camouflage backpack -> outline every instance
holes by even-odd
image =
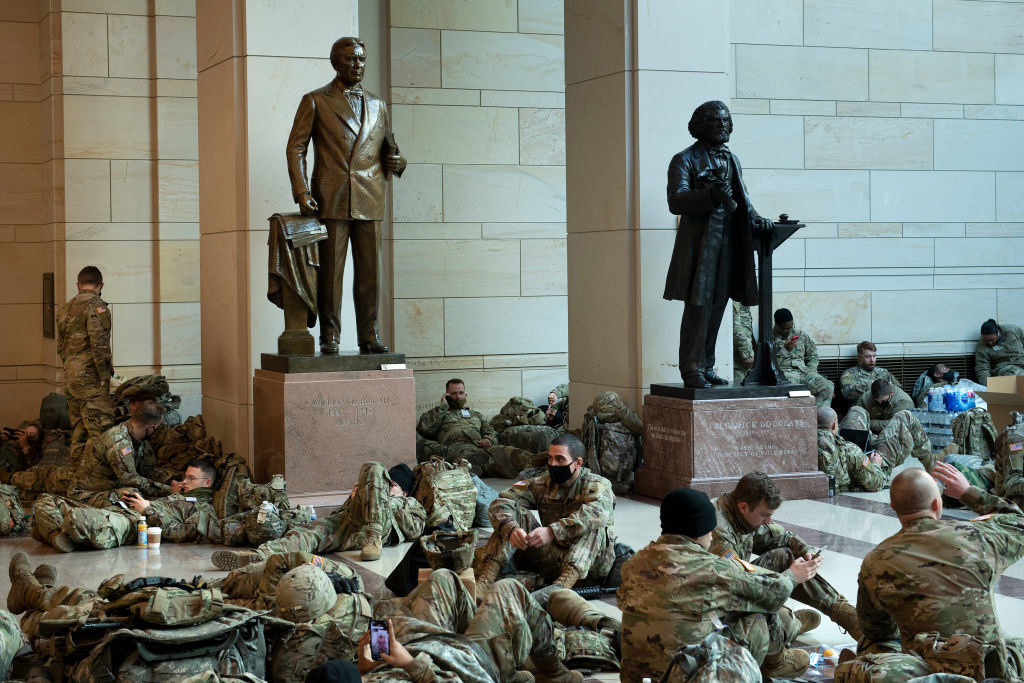
[[[614,494],[626,493],[632,488],[635,471],[640,463],[641,448],[639,436],[635,434],[623,424],[618,422],[602,423],[596,418],[590,418],[584,423],[582,438],[585,448],[584,461],[588,468],[610,480]]]
[[[453,464],[438,457],[432,457],[429,462],[418,464],[415,469],[416,479],[413,497],[422,504],[427,513],[426,526],[437,526],[451,518],[456,530],[464,531],[471,527],[475,515],[476,487],[471,478],[469,461],[463,460]]]
[[[268,501],[281,510],[286,510],[290,508],[286,490],[286,483],[283,475],[274,474],[269,483],[258,484],[247,478],[239,478],[236,482],[236,489],[237,503],[240,510],[249,510],[257,508],[264,501]]]
[[[617,671],[620,667],[620,659],[616,652],[613,638],[605,633],[587,629],[573,628],[564,629],[555,628],[555,645],[559,658],[568,668],[575,669]]]
[[[747,648],[715,631],[707,635],[700,644],[688,645],[678,650],[673,657],[665,673],[661,679],[661,683],[744,683],[761,680],[760,667]]]
[[[527,397],[512,397],[491,420],[491,426],[496,432],[500,433],[509,427],[520,425],[544,425],[546,420],[544,412],[535,406]]]
[[[958,445],[958,453],[981,456],[985,460],[991,459],[996,453],[995,445],[997,434],[993,421],[989,412],[983,408],[973,408],[958,414],[953,420],[952,427],[954,442]]]
[[[516,425],[507,428],[499,434],[498,443],[510,446],[533,453],[545,452],[550,444],[558,435],[558,431],[545,425]]]
[[[211,588],[188,590],[177,587],[160,587],[151,593],[148,600],[137,602],[131,606],[132,613],[143,622],[158,626],[186,626],[204,623],[217,617],[222,613],[224,606],[224,599],[219,589]]]
[[[251,475],[248,465],[234,455],[223,457],[223,462],[215,462],[219,475],[214,484],[215,491],[213,505],[219,517],[224,518],[249,510],[239,504],[238,494],[239,484],[247,480],[251,481]]]
[[[288,524],[282,517],[278,509],[268,501],[264,501],[255,509],[251,510],[247,513],[244,526],[247,540],[252,545],[257,547],[266,542],[280,538],[288,530]]]
[[[958,633],[944,638],[937,632],[916,634],[909,647],[924,660],[935,672],[962,675],[978,681],[986,678],[986,662],[991,661],[990,667],[997,670],[990,672],[992,676],[1006,676],[1006,665],[999,666],[1000,660],[1006,662],[1006,647],[1000,642],[998,646],[988,645],[972,635]]]
[[[427,561],[431,568],[435,570],[444,568],[459,572],[472,567],[477,540],[477,534],[476,530],[451,532],[447,531],[435,531],[429,535],[421,536],[419,540]]]
[[[18,497],[18,489],[14,486],[0,484],[0,536],[7,536],[19,533],[25,529],[25,515]]]

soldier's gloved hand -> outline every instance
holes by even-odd
[[[357,578],[352,577],[343,577],[339,574],[335,572],[331,572],[326,574],[331,581],[336,594],[349,594],[359,592],[360,588]]]

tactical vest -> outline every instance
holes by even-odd
[[[423,506],[427,513],[426,526],[438,526],[450,517],[456,529],[461,531],[468,530],[472,525],[475,513],[476,489],[470,474],[470,465],[465,459],[453,464],[438,457],[433,457],[430,461],[416,466],[416,482],[413,495]]]
[[[988,460],[995,456],[996,450],[995,445],[997,433],[989,411],[982,408],[972,408],[957,415],[952,422],[953,440],[957,444],[959,453],[980,456],[984,460]]]

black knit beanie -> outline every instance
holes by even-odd
[[[662,501],[660,509],[661,526],[663,534],[679,534],[694,538],[702,536],[713,530],[717,524],[717,515],[713,505],[706,494],[700,491],[687,488],[679,488],[666,495]]]
[[[794,317],[790,310],[786,308],[780,308],[774,312],[774,320],[777,325],[782,325],[788,322],[793,321]]]

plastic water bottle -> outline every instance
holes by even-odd
[[[317,519],[317,517],[314,506],[310,505],[309,507],[310,513],[310,520],[313,521]]]
[[[145,518],[141,518],[138,522],[137,526],[138,536],[137,545],[141,547],[148,547],[148,526]]]
[[[834,497],[836,493],[836,480],[834,475],[828,475],[828,497]]]

